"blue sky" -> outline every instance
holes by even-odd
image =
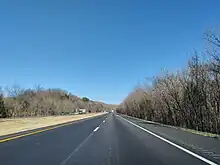
[[[109,1],[99,0],[28,0],[0,0],[0,58],[1,66],[0,86],[10,86],[14,84],[29,88],[39,84],[46,88],[61,88],[69,91],[79,96],[86,96],[92,99],[106,102],[107,103],[120,103],[135,86],[146,77],[151,77],[160,73],[161,68],[166,68],[172,70],[185,67],[188,60],[194,49],[202,52],[204,45],[203,34],[207,29],[219,28],[220,12],[219,8],[220,4],[220,0],[200,0],[196,1],[188,0],[135,0],[131,1],[127,0],[113,0]]]

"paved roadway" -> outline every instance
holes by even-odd
[[[163,125],[161,125],[158,123],[150,124],[150,122],[143,120],[131,117],[126,116],[124,115],[123,117],[144,128],[154,133],[167,139],[172,142],[190,150],[202,156],[212,160],[219,163],[220,165],[220,139],[211,137],[203,136],[185,131],[176,127],[172,127]]]
[[[134,126],[120,117],[112,114],[111,114],[87,120],[66,126],[58,128],[37,134],[20,138],[5,142],[0,143],[0,164],[3,165],[77,165],[156,165],[184,165],[188,164],[197,165],[208,164],[203,161],[177,148]]]

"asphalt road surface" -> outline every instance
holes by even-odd
[[[190,154],[168,143],[133,125],[120,117],[110,113],[109,115],[105,115],[80,122],[40,133],[0,143],[0,164],[3,165],[149,165],[183,165],[190,164],[194,165],[209,164],[215,165],[212,161],[207,163],[202,157],[198,158],[192,153]]]

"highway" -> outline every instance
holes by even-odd
[[[210,164],[215,165],[215,163],[202,157],[196,157],[193,153],[189,153],[162,140],[132,124],[119,116],[110,113],[110,114],[82,121],[36,134],[0,143],[0,165],[79,165],[158,165],[184,165],[188,164],[197,165],[205,165]]]

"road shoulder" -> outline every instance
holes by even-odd
[[[144,122],[142,120],[138,120],[128,117],[130,118],[126,118],[123,116],[121,116],[128,120],[152,132],[168,140],[185,148],[212,161],[220,163],[220,141],[217,139],[209,137],[202,136],[188,132],[170,127],[164,127],[160,125]]]

